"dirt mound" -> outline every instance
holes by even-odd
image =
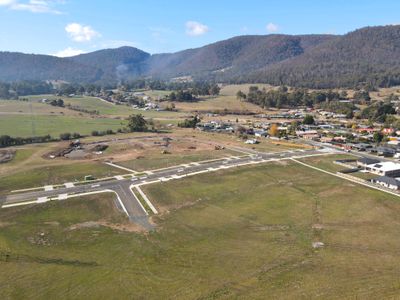
[[[14,158],[15,154],[15,151],[13,150],[0,150],[0,163],[6,163],[10,161]]]

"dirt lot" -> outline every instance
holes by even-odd
[[[15,154],[15,151],[13,150],[0,150],[0,164],[3,163],[9,162],[10,161],[14,158]]]

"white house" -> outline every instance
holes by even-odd
[[[393,162],[389,161],[384,161],[386,162],[381,162],[374,164],[370,164],[365,166],[365,169],[370,172],[381,176],[395,177],[399,177],[400,175],[400,164],[398,163]]]
[[[393,190],[399,190],[400,186],[400,181],[394,178],[385,176],[381,176],[372,180],[372,182]]]

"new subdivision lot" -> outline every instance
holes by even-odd
[[[187,164],[192,162],[196,162],[216,159],[220,159],[236,155],[237,157],[244,154],[235,151],[227,150],[214,150],[206,151],[202,150],[204,151],[186,152],[171,154],[150,153],[149,155],[145,155],[140,158],[137,158],[132,160],[117,162],[117,164],[130,169],[137,171],[151,170],[155,169],[173,167],[182,164]]]
[[[0,176],[0,195],[7,193],[13,190],[30,188],[56,184],[62,184],[69,182],[83,181],[86,175],[90,175],[95,178],[100,178],[119,175],[127,173],[128,172],[97,162],[84,162],[82,163],[72,163],[60,165],[50,165],[42,167],[38,167],[27,170],[22,170],[8,175],[4,174]]]
[[[138,228],[130,227],[113,204],[111,195],[106,195],[49,203],[39,206],[5,209],[0,210],[0,298],[103,298],[187,299],[246,298],[315,298],[328,299],[393,297],[399,293],[398,279],[400,240],[400,203],[397,197],[363,187],[306,167],[291,161],[287,161],[210,173],[152,185],[143,186],[143,190],[162,214],[153,218],[158,230],[149,233],[137,232]]]

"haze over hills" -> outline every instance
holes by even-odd
[[[47,55],[39,55],[5,52],[0,52],[0,81],[28,80],[63,80],[71,82],[93,82],[102,83],[146,77],[168,79],[181,76],[191,76],[196,80],[211,80],[227,82],[260,82],[322,88],[352,86],[364,82],[382,86],[390,86],[400,84],[400,26],[380,26],[378,27],[366,27],[344,35],[282,35],[240,36],[201,47],[173,53],[151,55],[138,49],[130,47],[101,50],[68,58],[60,58]]]

